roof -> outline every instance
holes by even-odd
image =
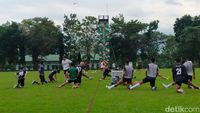
[[[46,61],[59,61],[59,55],[55,55],[52,54],[48,55],[44,57],[41,57]],[[26,63],[27,62],[31,62],[32,60],[32,56],[30,55],[26,55],[25,58]]]

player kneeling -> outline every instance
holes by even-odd
[[[18,72],[17,71],[18,84],[13,87],[15,88],[20,88],[24,87],[24,84],[26,71],[22,66]]]
[[[56,81],[56,74],[59,73],[60,73],[60,71],[56,69],[53,69],[49,75],[48,78],[49,76],[49,82],[53,82]]]
[[[117,83],[110,86],[105,86],[109,89],[111,89],[118,86],[120,84],[127,82],[128,84],[128,86],[132,84],[132,73],[133,75],[132,71],[133,73],[133,69],[130,65],[129,67],[129,61],[127,60],[125,64],[123,78],[117,82]]]
[[[77,82],[77,86],[80,86],[82,81],[82,76],[83,76],[91,80],[93,78],[88,76],[87,77],[85,70],[84,71],[85,65],[85,63],[84,62],[80,62],[80,63],[81,64],[76,67],[78,71]]]
[[[71,66],[68,71],[67,74],[69,77],[69,79],[64,81],[64,83],[57,87],[59,87],[60,88],[66,85],[66,84],[73,83],[72,89],[73,88],[77,88],[78,87],[77,84],[77,80],[78,70],[79,69],[75,68],[74,63],[71,63]]]
[[[146,78],[145,78],[140,82],[138,82],[134,85],[129,87],[130,91],[131,90],[145,83],[150,82],[152,92],[153,91],[157,89],[157,87],[155,85],[156,77],[159,76],[159,69],[157,64],[155,64],[155,58],[151,58],[151,63],[148,64],[146,71]]]
[[[195,85],[188,79],[188,75],[186,69],[186,68],[182,63],[181,65],[181,60],[180,58],[176,58],[175,61],[176,61],[176,65],[173,67],[172,71],[174,83],[176,85],[176,89],[177,93],[183,93],[183,89],[181,87],[182,83],[187,84],[190,86],[191,86],[196,89],[200,89],[200,88]]]

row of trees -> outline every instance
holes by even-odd
[[[64,15],[64,21],[63,26],[56,26],[53,21],[46,18],[37,17],[29,19],[24,19],[21,23],[13,22],[8,22],[0,26],[0,68],[6,68],[6,66],[14,65],[19,64],[25,65],[25,55],[29,54],[32,55],[34,67],[36,70],[38,58],[50,54],[60,54],[60,61],[65,53],[69,59],[79,62],[82,56],[89,61],[90,61],[92,57],[91,54],[98,54],[100,50],[99,50],[97,42],[98,35],[97,31],[98,27],[98,19],[92,16],[87,16],[81,20],[78,19],[76,14]],[[134,20],[126,21],[125,20],[123,15],[119,15],[112,18],[112,22],[110,23],[111,31],[109,35],[110,39],[110,50],[111,62],[118,62],[118,64],[122,64],[125,59],[130,59],[135,62],[140,58],[145,62],[147,62],[147,59],[152,56],[157,57],[159,63],[161,67],[167,67],[171,66],[174,57],[179,56],[183,56],[191,58],[194,61],[200,64],[200,60],[198,59],[200,56],[199,44],[200,28],[200,16],[191,17],[190,15],[186,15],[182,17],[177,19],[174,25],[175,36],[171,35],[167,35],[163,33],[157,31],[159,22],[157,19],[149,23],[143,23],[138,20]]]

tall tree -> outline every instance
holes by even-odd
[[[65,53],[68,57],[69,58],[75,61],[77,61],[78,57],[77,57],[79,53],[79,46],[78,48],[77,43],[78,37],[79,37],[81,33],[80,34],[81,25],[80,27],[80,22],[77,18],[77,15],[75,14],[70,14],[69,16],[65,15],[64,18],[63,30],[65,34],[65,36],[63,40],[64,44],[64,49]]]
[[[80,38],[78,43],[79,43],[78,45],[80,46],[82,51],[83,51],[86,56],[87,61],[90,61],[91,55],[92,50],[94,49],[94,45],[97,37],[97,19],[94,17],[90,16],[86,16],[82,21],[81,26],[81,33]]]
[[[50,53],[52,49],[53,48],[54,48],[57,42],[58,38],[57,33],[58,29],[57,28],[54,24],[55,23],[47,18],[36,17],[31,19],[26,19],[22,21],[22,28],[25,35],[27,39],[27,45],[28,43],[27,50],[28,48],[28,53],[32,54],[33,64],[34,69],[36,70],[37,68],[37,63],[39,55],[44,56]]]

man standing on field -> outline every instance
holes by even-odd
[[[70,66],[70,64],[73,62],[65,57],[67,56],[63,56],[62,65],[65,77],[66,80],[69,78],[67,72],[69,70]]]

